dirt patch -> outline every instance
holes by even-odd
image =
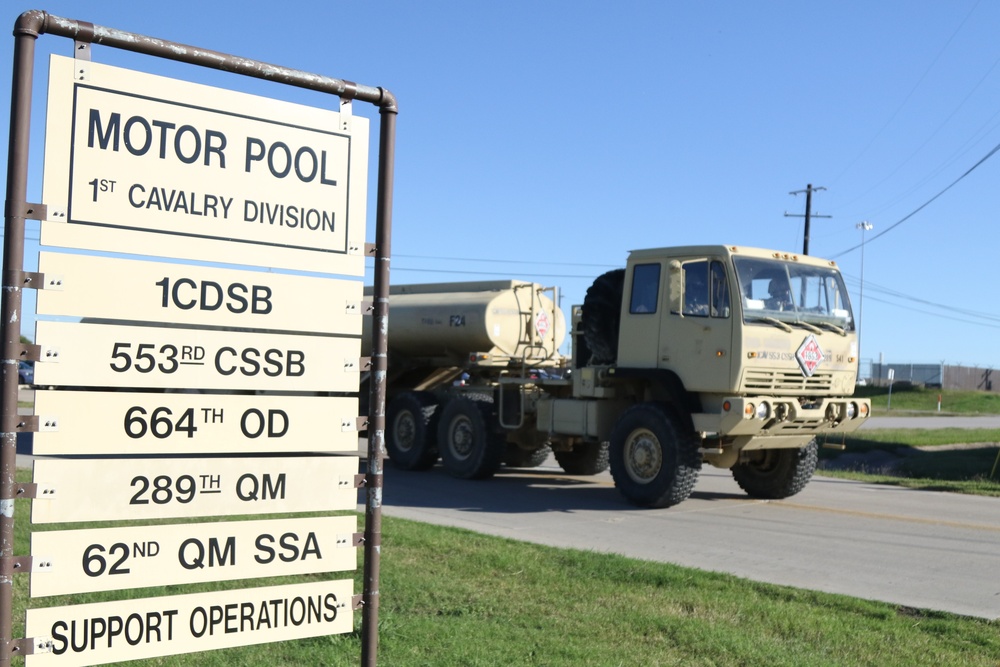
[[[896,454],[898,450],[903,448],[896,448],[892,450],[871,450],[864,452],[846,452],[830,459],[821,459],[817,466],[817,470],[841,470],[871,474],[893,475],[898,474],[899,468],[907,456]]]

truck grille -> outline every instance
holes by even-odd
[[[800,392],[832,392],[833,374],[818,372],[811,377],[805,377],[798,371],[783,371],[747,370],[744,376],[743,387],[745,391],[762,393],[791,391]]]

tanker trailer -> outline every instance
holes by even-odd
[[[539,465],[548,456],[547,439],[525,422],[526,397],[537,396],[546,390],[569,395],[570,382],[564,378],[568,360],[558,351],[566,336],[566,319],[557,305],[557,290],[526,281],[509,280],[391,286],[389,301],[390,334],[388,340],[386,447],[391,461],[397,467],[413,470],[429,468],[440,457],[448,473],[461,478],[491,477],[503,463],[519,466]]]

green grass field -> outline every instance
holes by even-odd
[[[742,580],[737,577],[595,553],[546,547],[385,517],[381,566],[378,664],[395,667],[434,667],[672,665],[799,667],[834,665],[921,666],[996,666],[1000,651],[1000,623]],[[226,667],[261,665],[279,667],[360,665],[360,615],[355,615],[355,631],[351,634],[169,657],[127,664]],[[283,583],[273,580],[127,591],[128,598]],[[47,598],[33,604],[45,606],[117,599],[110,593]],[[26,581],[16,579],[15,637],[21,624],[26,597]],[[17,552],[26,551],[25,527],[18,532]],[[355,574],[355,591],[361,591],[360,571]]]
[[[927,414],[1000,415],[1000,393],[977,391],[967,391],[932,389],[919,387],[893,387],[891,394],[886,387],[861,386],[856,388],[854,396],[871,399],[874,416],[903,413]],[[937,409],[940,397],[940,411]]]

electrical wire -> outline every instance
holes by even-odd
[[[937,63],[980,4],[980,0],[977,0],[966,16],[948,39],[903,100],[869,142],[853,160],[833,179],[834,184],[846,173],[863,157],[879,137],[892,123],[914,94]]]
[[[1000,314],[974,310],[936,302],[906,294],[868,281],[864,281],[865,299],[869,298],[869,290],[880,294],[934,308],[968,317],[977,318],[1000,324]],[[845,274],[844,278],[853,283],[861,283],[858,279]],[[944,317],[950,317],[950,315],[938,315]],[[893,303],[888,301],[882,301],[886,303]]]
[[[878,239],[902,224],[914,216],[948,191],[969,175],[999,151],[1000,151],[1000,144],[996,144],[987,154],[960,176],[938,193],[911,212],[899,220],[882,231],[856,245],[829,257],[831,259],[835,259],[860,248],[864,245]]]
[[[954,322],[960,322],[977,326],[1000,329],[1000,323],[994,324],[987,322],[979,322],[955,317],[951,315],[936,313],[916,308],[906,306],[876,297],[872,297],[866,294],[865,299],[866,301],[870,299],[877,302],[894,307],[915,312],[933,317],[942,318]]]

